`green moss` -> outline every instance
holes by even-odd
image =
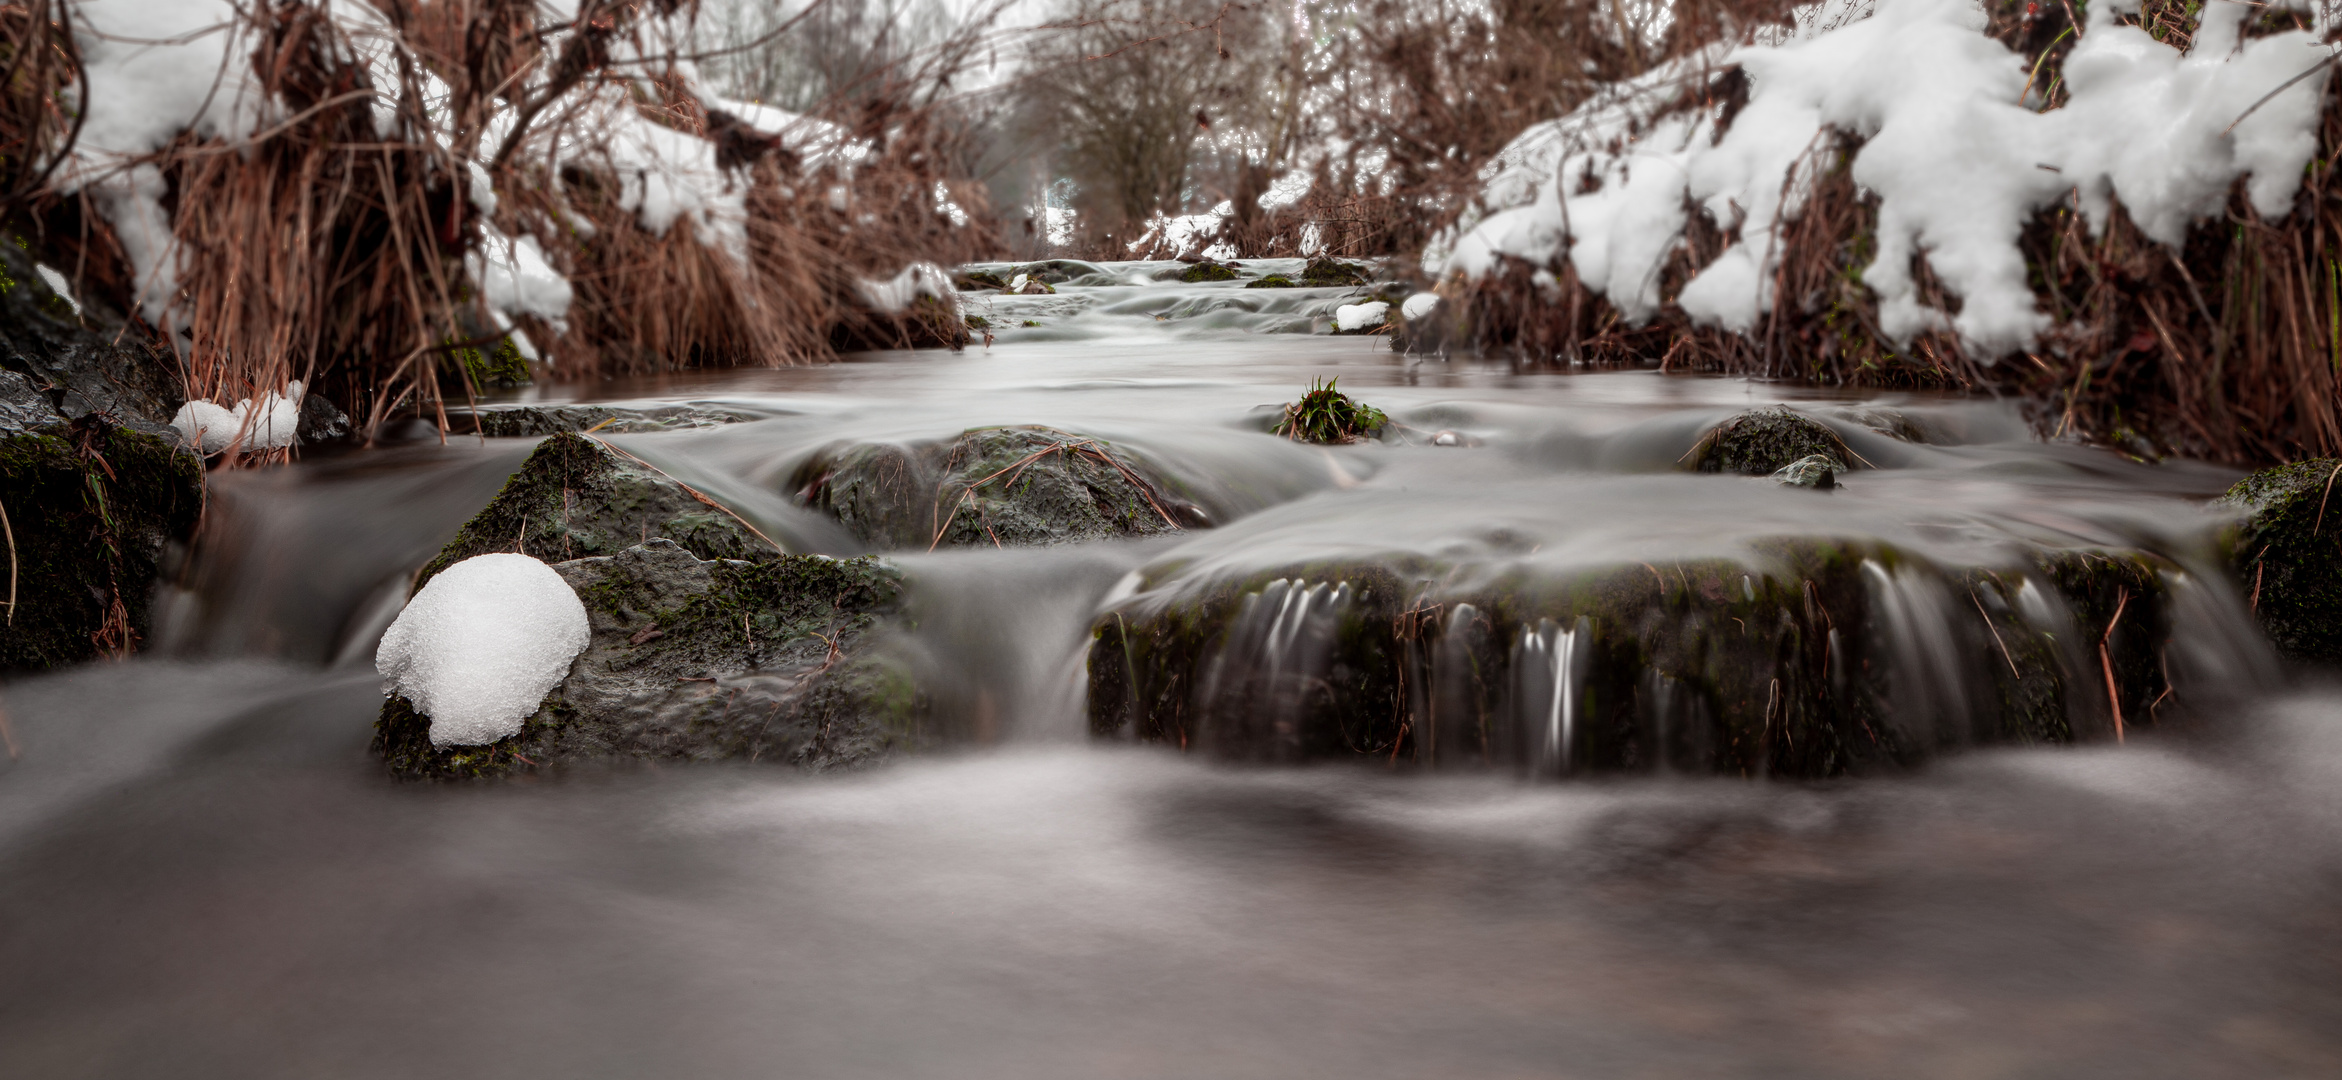
[[[1028,319],[1022,321],[1021,326],[1025,328],[1039,328],[1042,324],[1035,320]]]
[[[148,630],[151,600],[166,545],[188,539],[201,512],[204,488],[200,463],[153,436],[92,420],[0,438],[0,509],[6,512],[12,540],[16,604],[0,637],[0,670],[48,669],[78,663],[108,652],[125,652]]]
[[[1007,290],[1008,282],[997,275],[988,271],[977,270],[964,272],[955,278],[955,288],[964,291],[971,291],[983,289]]]
[[[2258,623],[2285,655],[2295,660],[2324,663],[2342,662],[2342,499],[2333,492],[2342,460],[2316,459],[2261,470],[2236,483],[2222,498],[2221,504],[2244,515],[2231,548],[2231,562]]]
[[[1237,271],[1219,263],[1207,260],[1189,265],[1178,273],[1177,280],[1188,283],[1202,283],[1235,280],[1241,276]]]
[[[1834,461],[1837,473],[1847,471],[1848,464],[1859,460],[1828,426],[1779,406],[1737,414],[1713,428],[1686,454],[1683,467],[1696,472],[1766,476],[1816,454]]]
[[[1278,289],[1302,287],[1300,284],[1282,275],[1269,275],[1246,283],[1245,288],[1250,289]]]
[[[970,315],[965,318],[966,325],[970,328],[977,330],[989,330],[992,324],[986,317],[975,315]]]
[[[1320,383],[1315,381],[1300,399],[1286,407],[1273,429],[1273,433],[1300,441],[1331,445],[1355,442],[1378,434],[1388,421],[1382,411],[1358,403],[1336,389],[1337,378]]]
[[[509,334],[498,339],[484,350],[479,348],[463,348],[454,350],[454,356],[475,389],[511,388],[529,385],[533,381],[526,361]]]
[[[619,552],[650,537],[670,538],[703,559],[769,559],[779,553],[731,516],[692,497],[678,483],[618,455],[594,439],[564,431],[543,441],[486,507],[466,523],[417,578],[417,588],[451,564],[484,553],[518,550],[549,563]]]

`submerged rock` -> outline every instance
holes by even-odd
[[[1939,569],[1890,551],[1815,539],[1772,544],[1760,566],[1721,560],[1613,567],[1563,580],[1516,579],[1452,591],[1445,568],[1421,562],[1296,566],[1214,586],[1145,591],[1095,622],[1089,660],[1091,729],[1097,737],[1168,743],[1225,759],[1284,762],[1334,759],[1561,774],[1622,771],[1823,777],[1918,761],[1959,745],[2075,742],[2151,724],[2168,688],[2161,650],[2170,633],[2170,568],[2138,552],[2042,551],[2028,565]]]
[[[401,696],[386,699],[372,746],[395,776],[416,779],[482,778],[597,760],[773,761],[817,770],[866,764],[923,743],[920,702],[907,670],[870,647],[901,602],[900,572],[869,557],[842,560],[810,555],[777,555],[764,561],[702,560],[671,540],[655,539],[608,555],[571,560],[552,567],[583,600],[592,629],[588,646],[517,733],[488,745],[437,747],[429,739],[430,721]]]
[[[1104,441],[1042,427],[974,428],[953,439],[909,444],[840,444],[820,450],[797,474],[798,501],[832,515],[862,541],[879,547],[925,549],[936,546],[1043,545],[1153,535],[1205,523],[1201,510],[1179,497],[1147,463]]]
[[[759,419],[756,415],[702,404],[644,406],[585,404],[481,408],[470,414],[476,431],[490,437],[533,437],[592,430],[615,434],[711,428]]]
[[[2260,470],[2229,488],[2220,503],[2244,514],[2230,559],[2257,622],[2285,656],[2295,660],[2326,663],[2342,662],[2342,499],[2336,499],[2337,476],[2342,476],[2342,460],[2316,459]]]
[[[1859,460],[1829,427],[1784,407],[1777,406],[1738,414],[1713,427],[1684,457],[1684,467],[1695,472],[1767,476],[1815,455],[1834,462],[1834,473],[1847,471],[1848,463]]]
[[[474,555],[517,550],[549,563],[617,553],[654,537],[662,537],[703,558],[762,560],[778,557],[779,549],[729,512],[694,496],[685,486],[641,462],[626,458],[596,439],[561,431],[542,442],[498,493],[419,574],[417,587],[444,568]]]

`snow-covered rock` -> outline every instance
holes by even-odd
[[[1338,306],[1335,312],[1335,321],[1337,329],[1344,332],[1353,332],[1374,327],[1382,322],[1390,305],[1383,301],[1370,301],[1365,303]]]
[[[1408,320],[1416,320],[1425,317],[1438,305],[1440,299],[1437,294],[1429,292],[1419,292],[1408,297],[1401,305],[1401,316]]]
[[[430,720],[429,741],[440,747],[489,744],[518,733],[545,697],[566,676],[573,660],[588,644],[591,631],[586,610],[571,586],[552,568],[528,555],[496,552],[464,560],[435,575],[408,604],[384,635],[376,656],[387,694],[401,695]]]

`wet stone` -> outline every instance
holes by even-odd
[[[875,649],[902,600],[899,571],[870,557],[841,560],[812,555],[783,555],[759,562],[701,559],[671,540],[654,539],[616,553],[559,563],[553,567],[577,592],[591,620],[591,642],[519,733],[487,746],[437,747],[429,743],[429,722],[401,696],[385,700],[372,749],[395,775],[413,779],[487,778],[600,760],[763,761],[819,770],[867,765],[924,744],[921,702],[907,670]]]
[[[1847,471],[1847,463],[1858,460],[1834,431],[1822,423],[1779,406],[1740,413],[1713,427],[1684,458],[1684,465],[1689,471],[1764,476],[1773,474],[1816,454],[1838,463],[1835,472]]]
[[[1831,489],[1836,487],[1836,473],[1843,468],[1841,462],[1826,454],[1813,454],[1800,459],[1774,472],[1770,478],[1782,485],[1818,489]]]
[[[1937,567],[1889,549],[1815,539],[1772,542],[1753,565],[1728,560],[1619,566],[1559,579],[1524,578],[1451,589],[1456,569],[1421,560],[1288,566],[1216,585],[1157,584],[1093,623],[1088,708],[1095,737],[1173,745],[1221,759],[1287,763],[1329,759],[1556,775],[1671,772],[1739,776],[1828,777],[1908,765],[1969,745],[2062,743],[2114,737],[2119,722],[2134,730],[2175,714],[2161,652],[2171,632],[2170,567],[2131,551],[2042,551],[2008,566]]]
[[[798,501],[832,515],[863,542],[885,548],[922,550],[938,546],[1035,546],[1156,535],[1202,524],[1205,516],[1142,460],[1107,442],[1049,428],[1006,427],[973,429],[953,439],[909,444],[843,444],[823,449],[798,472]]]
[[[624,406],[598,404],[483,408],[472,414],[477,431],[490,437],[537,437],[563,432],[596,431],[613,434],[707,429],[761,418],[745,412],[704,405]]]

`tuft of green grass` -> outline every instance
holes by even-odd
[[[1288,406],[1273,432],[1294,440],[1329,445],[1355,442],[1376,435],[1388,422],[1384,412],[1361,404],[1336,389],[1337,379],[1327,379],[1321,383],[1314,380],[1309,390],[1296,402]]]

